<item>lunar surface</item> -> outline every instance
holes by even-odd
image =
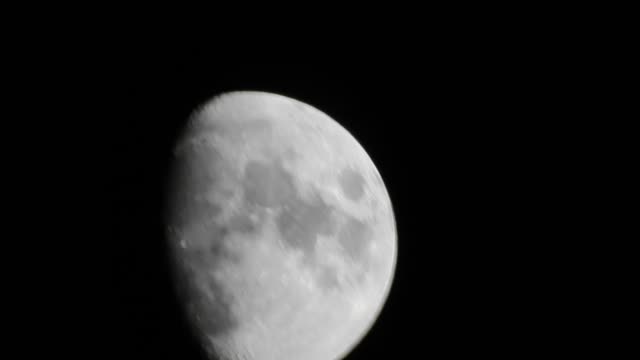
[[[363,148],[347,130],[321,111],[291,98],[263,92],[230,92],[214,98],[194,113],[176,146],[169,197],[168,232],[176,267],[176,281],[193,325],[211,359],[236,360],[331,360],[344,358],[366,334],[378,316],[389,292],[396,264],[396,234],[394,217],[389,197],[379,172]]]

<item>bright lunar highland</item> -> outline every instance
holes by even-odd
[[[175,147],[171,180],[168,195],[168,236],[176,266],[175,278],[190,319],[210,359],[235,360],[332,360],[344,358],[367,333],[379,314],[389,292],[396,265],[397,243],[394,215],[388,193],[377,169],[367,153],[349,132],[328,116],[315,108],[293,99],[270,93],[245,91],[221,94],[194,112]]]

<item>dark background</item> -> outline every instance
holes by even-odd
[[[65,190],[59,189],[56,210],[65,219],[54,226],[71,233],[55,266],[69,270],[52,282],[48,305],[59,318],[54,322],[57,345],[81,358],[130,359],[202,359],[202,354],[174,293],[162,216],[170,156],[177,135],[193,110],[219,93],[236,90],[255,90],[272,92],[295,98],[322,110],[349,130],[368,152],[383,177],[394,207],[398,236],[398,257],[395,278],[387,303],[373,328],[347,359],[413,359],[433,354],[443,358],[474,354],[511,356],[529,347],[530,335],[521,331],[521,324],[529,324],[540,309],[529,302],[538,295],[527,289],[528,269],[522,268],[536,248],[527,241],[537,235],[518,205],[537,196],[539,189],[527,185],[538,175],[521,164],[532,164],[527,145],[540,122],[530,96],[518,84],[535,81],[536,68],[524,73],[517,63],[510,67],[497,60],[470,56],[488,52],[486,46],[455,51],[444,45],[426,55],[392,54],[296,61],[269,58],[269,52],[232,61],[217,47],[133,40],[83,52],[63,65],[56,76],[56,84],[65,84],[63,96],[69,120],[64,130],[58,129],[56,154],[43,164],[52,178],[60,177]]]
[[[173,291],[162,219],[169,156],[178,132],[193,109],[223,91],[262,90],[290,96],[322,110],[346,127],[361,143],[376,164],[388,188],[396,216],[399,254],[395,279],[386,305],[374,328],[347,359],[402,359],[479,357],[516,358],[554,354],[573,355],[576,348],[590,351],[597,342],[582,334],[609,331],[609,324],[594,331],[593,308],[601,308],[592,280],[611,281],[599,270],[607,266],[597,254],[616,227],[596,220],[613,206],[599,206],[593,191],[618,189],[614,158],[634,152],[623,149],[609,156],[610,140],[623,148],[635,142],[617,140],[625,127],[602,133],[606,123],[628,116],[614,113],[629,96],[607,81],[630,79],[613,51],[602,51],[597,44],[613,47],[618,36],[608,34],[598,16],[579,14],[585,7],[530,7],[522,9],[451,4],[452,9],[411,9],[383,4],[380,14],[368,13],[369,8],[331,9],[331,16],[319,15],[323,8],[311,6],[283,20],[255,10],[258,22],[241,12],[232,12],[217,8],[200,12],[201,20],[172,8],[164,18],[147,8],[139,14],[131,8],[65,7],[26,9],[25,21],[7,11],[6,33],[11,41],[3,43],[3,85],[9,92],[2,117],[3,163],[3,204],[9,215],[3,238],[3,259],[12,288],[3,286],[3,300],[16,301],[18,306],[3,306],[12,321],[6,343],[19,346],[19,358],[135,359],[198,359],[201,355]],[[599,175],[614,180],[614,186],[602,185]],[[600,57],[611,57],[611,63],[600,63]],[[592,164],[607,164],[604,171]],[[574,291],[582,283],[587,291]],[[617,101],[606,102],[607,93]],[[597,255],[580,253],[586,248]]]

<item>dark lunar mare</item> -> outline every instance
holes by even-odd
[[[313,196],[311,200],[306,200],[302,198],[295,188],[293,176],[282,166],[280,158],[274,161],[266,162],[252,161],[248,162],[245,168],[243,185],[245,200],[250,206],[268,207],[279,211],[276,219],[279,230],[285,243],[291,248],[302,251],[308,261],[313,258],[318,235],[330,235],[335,232],[335,223],[333,215],[333,209],[319,196]]]
[[[339,173],[338,180],[340,185],[344,193],[347,198],[353,201],[358,201],[364,194],[364,177],[358,172],[353,169],[349,168],[345,168]]]
[[[330,236],[336,235],[339,242],[350,259],[365,266],[364,272],[369,259],[365,252],[367,244],[373,235],[370,225],[347,214],[326,203],[322,197],[315,193],[304,199],[295,189],[294,178],[281,164],[280,160],[266,162],[251,161],[247,163],[242,184],[247,207],[266,207],[276,210],[276,223],[284,244],[291,249],[302,251],[304,264],[316,270],[318,284],[325,289],[339,287],[336,269],[321,264],[317,261],[316,247],[320,235]],[[352,200],[357,200],[363,195],[364,177],[354,170],[346,169],[343,173],[341,184]],[[239,220],[237,226],[243,228],[249,224],[244,220]]]
[[[337,271],[333,268],[328,266],[320,266],[318,273],[316,277],[317,282],[320,287],[326,290],[330,289],[334,289],[340,287],[338,279]]]
[[[291,198],[297,196],[292,176],[285,170],[279,161],[266,163],[257,161],[249,161],[245,167],[243,184],[245,200],[249,205],[255,205],[263,207],[267,207],[278,208],[289,202]]]
[[[332,235],[335,231],[335,222],[333,216],[333,209],[318,196],[314,196],[311,201],[306,201],[298,196],[294,196],[291,201],[282,208],[277,220],[278,227],[284,240],[288,246],[294,249],[302,250],[305,257],[312,258],[315,254],[315,248],[319,235]]]
[[[368,243],[371,239],[372,233],[370,226],[365,222],[349,216],[346,223],[341,227],[338,235],[338,239],[347,254],[355,261],[362,261],[366,258],[364,252]]]

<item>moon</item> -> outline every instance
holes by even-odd
[[[176,284],[188,315],[204,349],[211,359],[236,360],[331,360],[345,358],[372,327],[388,296],[396,266],[397,240],[394,216],[389,196],[378,170],[365,150],[347,130],[323,112],[302,102],[283,96],[264,92],[241,91],[225,93],[212,99],[193,113],[175,146],[168,197],[167,235],[175,264]]]

